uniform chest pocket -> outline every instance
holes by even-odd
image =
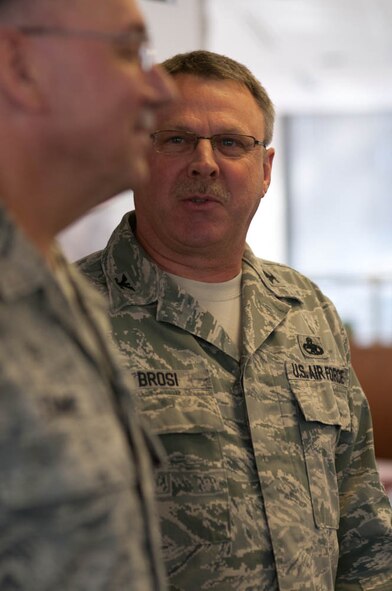
[[[315,523],[319,527],[338,528],[340,515],[338,485],[335,464],[335,456],[340,430],[350,430],[350,415],[347,397],[347,388],[343,385],[297,379],[289,379],[291,390],[297,402],[299,410],[299,424]]]
[[[166,463],[157,472],[156,486],[160,512],[165,558],[170,571],[178,567],[181,560],[179,548],[182,547],[187,556],[193,547],[205,544],[227,542],[230,536],[230,526],[227,478],[221,448],[221,436],[224,426],[218,405],[210,390],[199,391],[196,393],[173,391],[164,394],[150,389],[139,393],[142,413],[149,427],[159,436],[167,455]]]

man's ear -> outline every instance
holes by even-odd
[[[275,152],[274,148],[268,148],[265,152],[263,162],[263,196],[265,195],[269,187],[271,181],[271,177],[272,167]]]
[[[34,112],[42,111],[44,103],[39,84],[39,78],[36,74],[36,69],[37,65],[34,58],[35,57],[30,39],[17,30],[12,28],[0,29],[0,88],[9,101],[16,105],[20,108]]]

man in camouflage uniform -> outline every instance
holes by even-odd
[[[153,497],[152,462],[159,459],[158,448],[138,420],[125,374],[105,338],[109,329],[100,295],[68,264],[53,244],[55,234],[93,205],[142,180],[148,171],[145,153],[139,146],[147,143],[150,130],[144,117],[172,97],[171,82],[157,67],[143,72],[140,60],[146,35],[144,22],[134,0],[0,0],[0,458],[0,591],[154,591],[166,588]]]
[[[108,298],[114,336],[128,359],[143,414],[163,442],[169,462],[157,471],[157,491],[161,520],[164,555],[172,591],[384,591],[392,589],[392,550],[391,509],[376,470],[369,406],[351,367],[347,337],[333,305],[309,280],[288,267],[257,259],[244,242],[249,223],[270,183],[274,150],[268,147],[272,137],[274,110],[266,92],[245,67],[225,57],[202,51],[174,57],[163,64],[177,82],[181,103],[162,109],[152,138],[151,177],[147,185],[135,193],[135,212],[126,215],[103,250],[81,261],[81,268]]]

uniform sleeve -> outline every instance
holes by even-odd
[[[336,465],[340,494],[340,518],[339,535],[340,555],[335,590],[340,591],[392,591],[392,547],[391,506],[380,480],[375,459],[373,433],[370,408],[353,369],[350,368],[350,384],[348,396],[351,414],[351,431],[342,431],[336,455]],[[345,337],[346,356],[349,362],[349,352],[347,340]]]

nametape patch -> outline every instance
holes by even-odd
[[[341,385],[348,385],[348,368],[324,364],[301,363],[293,362],[286,362],[286,372],[289,379],[319,382],[330,382]]]
[[[189,389],[194,390],[211,390],[212,384],[210,376],[202,368],[198,371],[192,370],[159,370],[155,369],[151,370],[141,370],[133,372],[133,376],[137,387],[141,389],[146,389],[157,388],[164,389],[179,388],[183,390]]]

